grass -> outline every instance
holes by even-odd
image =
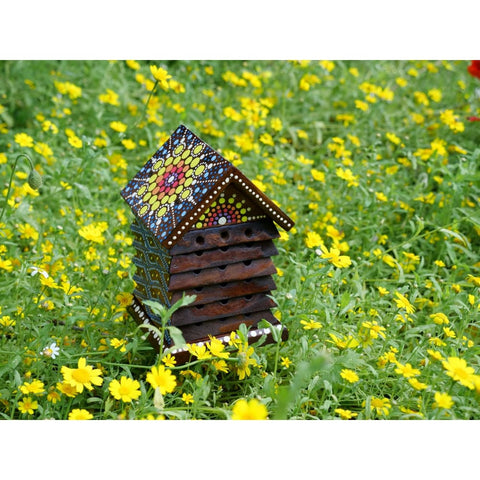
[[[467,72],[468,62],[416,61],[380,62],[180,61],[176,62],[6,61],[0,63],[0,171],[2,216],[0,226],[0,416],[4,419],[86,418],[101,419],[219,419],[252,417],[278,419],[480,419],[479,347],[480,263],[479,123],[467,119],[480,115],[479,81]],[[289,329],[289,341],[246,350],[241,342],[208,359],[197,352],[187,366],[173,365],[156,354],[125,310],[133,288],[133,249],[128,228],[133,216],[118,192],[182,122],[241,169],[294,219],[297,225],[278,240],[276,314]],[[44,181],[38,192],[28,186],[29,163],[20,157],[7,205],[5,201],[13,166],[19,154],[27,154]],[[156,83],[149,66],[164,68],[172,77]],[[122,377],[130,380],[122,401],[117,390]],[[151,381],[155,366],[161,366],[156,381]],[[44,349],[53,345],[58,355]]]

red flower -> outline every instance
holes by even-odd
[[[471,63],[467,68],[469,73],[473,76],[479,79],[480,79],[480,60],[472,60]]]
[[[480,118],[475,116],[469,116],[471,117],[467,117],[467,121],[468,120],[472,122],[476,121],[480,121]]]

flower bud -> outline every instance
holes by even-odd
[[[28,177],[28,183],[30,187],[34,190],[38,190],[42,185],[42,178],[40,174],[34,169],[32,169]]]

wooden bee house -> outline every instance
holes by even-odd
[[[196,295],[195,302],[176,311],[171,318],[171,324],[179,328],[187,342],[201,344],[209,340],[209,334],[227,343],[231,333],[243,323],[250,327],[248,341],[254,341],[266,334],[268,343],[272,341],[272,335],[268,328],[258,328],[257,324],[264,318],[275,327],[282,330],[282,338],[286,338],[287,332],[269,310],[276,305],[269,295],[276,287],[272,276],[276,271],[271,257],[279,253],[272,240],[279,236],[275,223],[288,231],[293,225],[292,220],[267,197],[231,163],[182,125],[172,135],[120,193],[136,215],[132,227],[136,254],[133,260],[136,265],[134,299],[128,310],[137,323],[161,324],[161,319],[142,301],[149,300],[157,301],[169,307],[184,295]],[[179,349],[173,352],[181,361],[189,356],[186,351]],[[151,341],[158,346],[158,339],[151,335]],[[166,336],[166,346],[170,346],[171,340]]]

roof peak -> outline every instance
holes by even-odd
[[[168,248],[174,245],[188,230],[194,226],[196,221],[227,186],[233,183],[257,204],[274,221],[287,231],[294,225],[292,220],[231,163],[183,125],[180,125],[168,139],[130,181],[121,192],[122,197],[126,200],[133,212],[161,243]]]

